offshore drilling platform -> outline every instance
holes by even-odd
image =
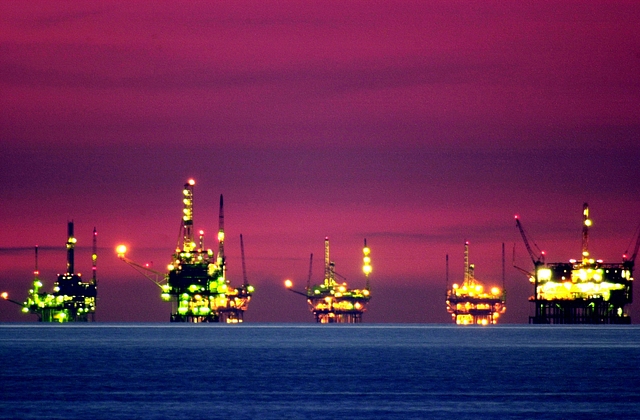
[[[329,240],[326,236],[324,254],[325,259],[324,276],[324,282],[317,285],[311,285],[313,253],[310,258],[309,274],[306,288],[304,292],[294,290],[292,280],[286,280],[285,285],[290,291],[306,297],[310,310],[314,315],[316,322],[321,323],[361,323],[363,314],[370,299],[370,292],[369,275],[372,270],[371,266],[370,249],[367,245],[365,238],[363,252],[363,269],[366,279],[366,285],[364,289],[348,289],[346,282],[338,283],[336,276],[343,277],[335,272],[335,263],[330,261],[329,250]]]
[[[474,271],[475,265],[469,263],[469,243],[465,241],[464,252],[464,278],[461,285],[454,283],[450,289],[448,285],[448,255],[446,256],[447,266],[447,285],[446,302],[447,310],[452,316],[453,321],[457,324],[462,325],[471,325],[476,324],[483,325],[496,324],[500,315],[506,312],[506,292],[504,286],[504,243],[503,246],[503,282],[502,289],[498,287],[492,287],[489,292],[485,291],[484,285],[475,278]]]
[[[640,234],[637,239],[634,250],[630,257],[626,252],[621,263],[607,263],[592,258],[589,251],[589,229],[592,225],[592,221],[589,217],[589,205],[584,202],[583,211],[582,236],[582,251],[580,259],[572,259],[565,263],[545,263],[545,254],[533,243],[538,252],[534,252],[530,244],[529,238],[516,215],[516,225],[523,239],[526,248],[532,260],[534,267],[533,273],[517,268],[526,273],[534,287],[533,294],[529,299],[535,305],[535,314],[529,317],[529,323],[534,324],[630,324],[631,320],[625,307],[632,302],[632,293],[634,261],[640,247]]]
[[[38,262],[38,246],[35,247],[35,267],[33,284],[26,301],[22,303],[10,299],[7,292],[2,293],[2,298],[21,306],[23,312],[37,315],[39,322],[82,322],[95,321],[95,314],[97,294],[97,232],[94,227],[93,234],[92,261],[92,278],[87,282],[83,282],[80,273],[75,273],[74,252],[76,241],[74,234],[74,225],[72,221],[68,223],[68,237],[66,245],[67,253],[67,268],[65,274],[59,274],[52,293],[40,292],[43,284],[39,277]]]
[[[183,187],[183,215],[181,223],[181,235],[166,274],[156,271],[145,265],[138,264],[126,257],[126,246],[120,245],[116,250],[119,258],[130,265],[161,288],[161,299],[172,302],[171,322],[189,322],[193,323],[212,322],[241,323],[254,289],[247,281],[244,259],[244,247],[241,234],[242,263],[244,280],[242,285],[236,288],[232,287],[226,277],[226,262],[224,252],[224,226],[223,197],[220,195],[220,203],[217,258],[211,249],[204,249],[204,233],[201,229],[196,243],[193,221],[193,192],[195,181],[190,179]]]

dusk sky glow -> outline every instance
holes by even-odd
[[[582,204],[588,201],[594,223],[589,241],[593,257],[619,263],[640,221],[640,5],[633,1],[454,2],[450,1],[242,2],[60,2],[34,1],[0,3],[0,147],[4,161],[0,176],[0,290],[22,302],[32,282],[34,244],[40,246],[40,272],[47,291],[65,266],[66,222],[74,219],[77,242],[76,270],[90,277],[91,232],[98,228],[98,321],[167,322],[170,310],[156,286],[117,259],[115,245],[126,243],[133,261],[152,263],[163,271],[176,245],[180,228],[182,185],[194,177],[194,226],[205,231],[207,247],[215,248],[219,195],[224,194],[228,276],[234,286],[242,282],[239,234],[243,234],[249,280],[257,288],[245,317],[246,322],[314,322],[303,298],[284,289],[287,277],[303,287],[308,272],[309,254],[314,253],[314,282],[321,282],[324,236],[330,237],[332,260],[352,288],[365,285],[361,270],[363,238],[371,248],[373,296],[363,322],[451,322],[445,306],[445,255],[449,254],[451,283],[462,277],[464,241],[468,240],[478,279],[489,285],[502,283],[502,242],[506,248],[507,311],[500,323],[527,323],[532,289],[524,275],[511,267],[514,245],[517,266],[532,267],[513,219],[517,213],[529,234],[554,262],[580,257]],[[37,320],[8,302],[0,301],[0,322]],[[640,322],[638,286],[631,309],[632,323]]]

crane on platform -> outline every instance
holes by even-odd
[[[538,252],[538,255],[534,252],[530,244],[529,239],[530,239],[521,223],[518,214],[515,217],[517,227],[523,240],[526,249],[533,263],[534,267],[534,271],[532,272],[527,270],[520,267],[515,264],[515,245],[514,243],[512,261],[513,267],[527,276],[531,279],[535,278],[537,272],[537,268],[545,265],[545,252],[541,250],[533,240],[531,241]]]
[[[536,254],[533,250],[529,242],[529,238],[524,229],[520,221],[519,216],[516,215],[515,218],[517,227],[520,233],[528,253],[533,262],[534,266],[541,265],[545,264],[545,252],[540,250],[536,243],[532,241],[534,246],[538,250],[539,254]]]
[[[634,236],[636,236],[636,241],[634,249],[629,258],[629,251],[628,253],[629,248],[628,247],[623,256],[623,261],[632,267],[633,267],[635,259],[637,256],[640,249],[640,225],[638,225]],[[633,237],[632,240],[630,241],[633,241]]]

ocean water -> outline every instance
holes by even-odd
[[[527,326],[458,327],[451,325],[385,325],[247,324],[242,325],[98,324],[75,325],[0,324],[0,418],[35,419],[393,419],[640,419],[640,328],[635,326]]]

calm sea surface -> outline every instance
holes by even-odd
[[[75,325],[0,324],[0,418],[118,419],[149,418],[166,419],[332,419],[339,418],[362,419],[412,418],[439,419],[640,419],[640,326],[526,326],[459,327],[439,325],[358,325],[334,326],[307,324],[184,325],[166,324],[97,324]]]

